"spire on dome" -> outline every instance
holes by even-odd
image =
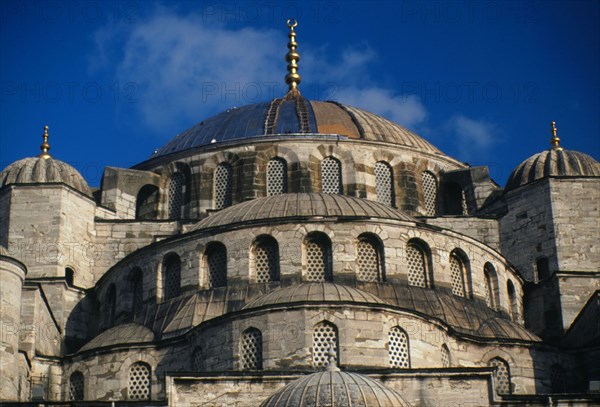
[[[288,35],[289,39],[288,46],[289,50],[285,58],[288,64],[287,67],[288,73],[285,77],[285,80],[289,87],[288,92],[289,96],[301,94],[299,93],[298,86],[301,81],[301,77],[298,73],[298,61],[300,60],[300,56],[296,50],[298,44],[296,42],[296,34],[294,30],[298,23],[295,19],[287,19],[287,25],[290,30]]]
[[[49,138],[48,130],[49,128],[46,124],[44,127],[44,132],[42,136],[43,138],[43,142],[40,146],[40,148],[42,152],[39,156],[39,157],[44,159],[51,158],[51,155],[47,152],[50,150],[50,146],[48,143],[48,136]]]
[[[560,150],[564,149],[558,144],[560,143],[560,139],[557,135],[556,121],[552,121],[551,124],[551,131],[552,137],[550,140],[552,146],[551,149]]]

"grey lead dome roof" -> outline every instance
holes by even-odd
[[[230,109],[205,120],[178,135],[158,150],[151,158],[209,145],[213,142],[222,142],[286,134],[327,135],[339,135],[354,139],[360,139],[398,144],[441,155],[439,150],[416,134],[397,124],[375,114],[356,108],[333,102],[310,101],[300,97],[292,100],[276,99],[268,103],[259,103]]]
[[[550,149],[534,155],[524,161],[513,170],[509,177],[505,190],[508,191],[530,183],[543,178],[552,177],[600,177],[600,163],[588,155],[580,152],[561,149]]]
[[[63,183],[91,197],[91,191],[87,183],[78,171],[67,163],[51,158],[30,157],[19,160],[11,164],[0,173],[0,188],[12,184],[49,183]]]
[[[272,395],[262,403],[260,407],[345,407],[364,406],[397,407],[410,406],[399,393],[380,382],[360,374],[340,371],[336,369],[328,369],[328,370],[311,374],[290,383]]]
[[[343,195],[320,193],[290,193],[255,199],[238,204],[210,215],[193,226],[190,230],[196,230],[239,223],[245,223],[269,219],[306,219],[314,217],[376,218],[392,219],[401,221],[416,222],[414,218],[398,210],[377,202]]]

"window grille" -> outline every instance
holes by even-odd
[[[278,158],[274,158],[269,161],[267,165],[267,196],[277,195],[280,194],[287,193],[287,186],[288,182],[287,175],[287,166],[286,162],[282,159]]]
[[[333,281],[330,260],[330,250],[329,243],[324,240],[326,239],[311,238],[306,243],[306,281]]]
[[[444,343],[441,348],[441,358],[442,366],[445,367],[450,367],[450,353],[448,348]]]
[[[183,187],[185,183],[185,175],[181,172],[175,172],[171,177],[169,181],[168,188],[168,213],[169,219],[173,220],[181,218],[181,212],[183,201]]]
[[[196,347],[193,352],[192,357],[192,364],[193,370],[197,372],[200,371],[204,370],[204,353],[202,348],[200,347]]]
[[[379,245],[371,239],[365,238],[360,238],[358,242],[357,251],[358,279],[362,281],[377,282],[382,280],[382,272]]]
[[[212,244],[206,252],[206,261],[208,272],[209,283],[210,287],[223,287],[227,285],[227,256],[225,247],[220,244]]]
[[[275,241],[264,239],[255,243],[254,252],[255,259],[254,260],[254,264],[257,282],[262,283],[279,280],[279,266],[278,247]]]
[[[426,212],[428,216],[435,216],[436,212],[437,190],[437,182],[435,177],[431,172],[426,171],[422,173],[422,178],[424,195]]]
[[[380,161],[375,164],[376,187],[377,201],[386,205],[391,206],[395,206],[395,201],[393,179],[392,170],[389,164]]]
[[[420,287],[427,287],[428,284],[426,274],[426,257],[425,253],[421,248],[414,244],[409,243],[407,247],[407,256],[408,278],[408,285]]]
[[[136,362],[131,366],[129,371],[128,392],[128,396],[129,400],[149,400],[151,396],[150,389],[151,391],[151,371],[150,366],[142,362]]]
[[[457,255],[453,253],[450,257],[451,279],[452,294],[463,297],[465,296],[464,275],[464,266],[462,261]]]
[[[497,394],[502,395],[511,394],[511,382],[510,371],[508,363],[504,360],[500,358],[494,358],[489,361],[489,366],[496,368],[493,374],[494,383]]]
[[[80,401],[84,400],[84,375],[78,371],[71,374],[69,384],[69,401]]]
[[[168,300],[179,296],[181,288],[180,289],[181,275],[181,262],[178,256],[172,255],[166,259],[165,264],[163,271],[163,278],[164,284],[163,289],[164,294],[163,299]]]
[[[222,209],[231,206],[232,202],[232,192],[233,174],[232,167],[227,163],[218,164],[215,174],[214,180],[215,202],[215,209]]]
[[[332,157],[327,157],[321,161],[322,193],[338,194],[342,194],[342,184],[341,163],[336,159]]]
[[[242,370],[262,370],[262,334],[257,328],[250,328],[243,332],[241,339],[241,347],[240,351],[241,355],[241,366]]]
[[[338,362],[339,358],[338,354],[337,335],[337,329],[335,325],[326,321],[324,321],[316,325],[313,332],[313,367],[317,368],[328,366],[330,348],[332,345],[335,355],[335,361]]]
[[[410,368],[410,359],[409,352],[408,335],[401,328],[396,326],[389,331],[389,348],[390,366],[396,368]]]

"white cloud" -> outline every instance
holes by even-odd
[[[457,153],[464,159],[474,159],[476,156],[480,160],[488,154],[500,138],[499,132],[496,125],[484,119],[477,120],[461,115],[455,115],[446,123],[445,130],[454,136],[455,140],[454,144],[458,149]]]

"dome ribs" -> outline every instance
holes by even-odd
[[[265,118],[264,129],[264,135],[270,135],[275,133],[275,129],[277,121],[279,108],[284,99],[275,99],[271,101],[271,102],[267,110]]]

